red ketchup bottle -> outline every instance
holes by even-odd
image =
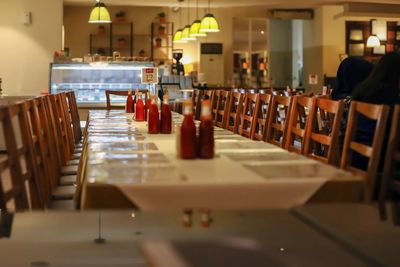
[[[135,107],[136,105],[136,113],[135,120],[138,121],[144,121],[145,119],[145,111],[144,104],[142,98],[142,93],[140,92],[138,93],[138,97]]]
[[[163,103],[161,109],[161,111],[160,132],[164,134],[169,134],[171,133],[172,119],[172,114],[169,105],[169,97],[168,95],[164,95],[163,98]]]
[[[151,100],[151,104],[149,109],[148,118],[148,133],[153,134],[158,134],[159,132],[159,113],[157,104],[156,100],[156,96],[152,96]]]
[[[147,92],[146,94],[145,107],[144,105],[145,111],[145,119],[147,122],[148,112],[151,105],[151,100],[149,92]]]
[[[196,158],[196,129],[193,118],[192,101],[188,101],[184,103],[184,109],[183,111],[184,115],[184,119],[180,129],[180,142],[179,146],[180,152],[180,157],[183,159],[192,159]]]
[[[133,104],[132,91],[129,91],[128,94],[126,102],[126,112],[129,113],[133,113]]]
[[[212,119],[211,110],[211,104],[210,100],[205,100],[202,102],[201,111],[199,131],[199,140],[198,145],[199,157],[205,159],[209,159],[214,157],[214,124]]]

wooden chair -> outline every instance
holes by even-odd
[[[217,108],[215,120],[215,125],[218,127],[225,128],[228,114],[228,106],[230,98],[231,93],[230,91],[222,90],[220,93],[220,95],[217,104]]]
[[[107,110],[116,109],[123,109],[126,107],[123,105],[112,105],[111,102],[111,97],[112,95],[117,96],[128,96],[129,92],[129,90],[105,90],[106,100],[106,108]],[[135,92],[133,89],[132,92],[132,96],[136,95],[135,94]]]
[[[315,104],[315,98],[313,98],[302,96],[294,96],[292,102],[290,110],[289,119],[287,127],[287,137],[285,143],[285,147],[288,151],[293,152],[299,153],[299,154],[303,153],[304,147],[305,142],[306,130],[310,121],[308,113],[311,111]]]
[[[194,119],[197,120],[199,120],[200,116],[201,106],[201,102],[203,91],[204,90],[195,89],[193,92],[192,96],[193,110]]]
[[[364,178],[365,180],[365,193],[364,197],[366,201],[372,200],[374,192],[381,151],[385,130],[389,108],[387,105],[378,105],[352,101],[350,108],[345,136],[344,144],[340,167]],[[371,146],[354,141],[356,137],[357,123],[360,114],[371,120],[376,121],[376,126],[372,143]],[[354,152],[355,152],[369,159],[367,168],[365,171],[354,166],[353,160]]]
[[[77,103],[74,91],[70,91],[66,93],[66,95],[68,104],[68,108],[72,123],[74,136],[75,144],[79,144],[82,139],[82,132],[79,115]]]
[[[243,94],[235,92],[231,94],[228,105],[228,114],[226,122],[226,126],[225,128],[235,133],[238,133],[238,130],[240,122],[240,115],[242,111],[243,105]]]
[[[270,109],[271,105],[270,105],[272,97],[272,94],[259,94],[258,107],[255,112],[254,116],[255,118],[253,126],[251,139],[260,140],[258,141],[264,140],[264,136],[266,133],[266,124],[268,120],[268,117],[270,113]]]
[[[258,94],[252,93],[246,93],[244,97],[243,111],[242,112],[241,121],[239,130],[239,134],[246,137],[250,138],[253,134],[254,125],[255,119],[256,110],[258,110],[259,106],[259,101]]]
[[[220,96],[221,90],[217,90],[213,93],[211,101],[211,109],[212,117],[215,124],[215,122],[217,114],[217,106]]]
[[[271,103],[270,113],[268,117],[266,133],[265,137],[265,141],[276,145],[284,148],[286,135],[287,131],[288,117],[290,113],[290,110],[292,99],[291,97],[281,96],[273,96]]]
[[[393,223],[396,225],[400,224],[400,178],[400,164],[399,166],[400,160],[400,105],[396,105],[394,109],[389,138],[386,152],[385,157],[385,161],[378,200],[380,216],[382,220],[387,220],[386,201],[390,199],[391,205],[393,219]]]
[[[309,116],[310,123],[308,124],[305,137],[303,154],[309,157],[335,166],[339,166],[340,162],[339,142],[340,124],[343,115],[344,101],[336,101],[325,98],[316,97],[314,108],[311,109]]]
[[[3,211],[10,211],[9,206],[10,202],[14,202],[13,211],[21,211],[29,209],[40,209],[44,208],[42,180],[39,179],[38,173],[34,163],[39,157],[34,153],[32,141],[36,138],[30,131],[31,127],[27,117],[24,103],[20,103],[0,108],[0,122],[3,130],[2,137],[6,146],[7,153],[0,156],[0,209]],[[17,131],[20,133],[18,136]]]

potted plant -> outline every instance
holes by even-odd
[[[120,12],[116,13],[116,18],[117,22],[124,22],[125,20],[125,12],[123,11],[118,11]]]
[[[156,47],[160,48],[162,45],[162,39],[158,37],[158,38],[155,39],[155,41]]]
[[[165,12],[162,12],[158,13],[158,15],[160,24],[165,24],[166,22],[166,16]]]
[[[160,25],[158,29],[159,33],[159,35],[165,35],[166,33],[166,27],[164,25]]]

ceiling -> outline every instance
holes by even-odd
[[[399,4],[399,0],[351,0],[347,1],[333,0],[211,0],[211,7],[233,7],[256,6],[261,6],[275,8],[305,8],[328,4],[355,3],[369,3],[392,4]],[[101,0],[107,5],[130,6],[154,6],[171,7],[178,6],[178,0]],[[65,5],[93,5],[96,0],[64,0]],[[198,0],[200,6],[207,6],[207,0]],[[191,0],[191,3],[195,4],[196,0]]]

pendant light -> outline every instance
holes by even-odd
[[[187,24],[183,29],[182,34],[182,39],[187,41],[191,41],[196,40],[196,37],[192,36],[190,36],[190,31],[191,25]],[[188,4],[187,11],[187,17],[188,17],[187,21],[189,24],[190,18],[190,0],[187,0]]]
[[[220,31],[218,22],[212,13],[210,13],[210,0],[208,0],[208,12],[203,18],[201,21],[200,30],[200,32],[207,32],[205,33],[212,32],[218,32]]]
[[[207,33],[205,32],[200,32],[201,21],[197,18],[199,18],[198,11],[198,0],[196,0],[196,20],[194,21],[193,22],[190,28],[190,36],[193,37],[206,37],[207,35]]]
[[[89,21],[87,22],[92,23],[112,23],[110,15],[104,3],[101,3],[100,0],[95,0],[97,1],[95,5],[90,14]]]
[[[381,46],[379,38],[375,35],[370,35],[367,40],[367,42],[366,46],[370,48],[379,47]]]
[[[173,43],[187,43],[187,41],[186,40],[182,40],[182,30],[183,32],[182,28],[181,28],[177,30],[174,35],[173,39]],[[181,5],[180,3],[179,9],[179,13],[180,25],[182,25],[182,10]],[[183,1],[178,1],[181,2]]]

